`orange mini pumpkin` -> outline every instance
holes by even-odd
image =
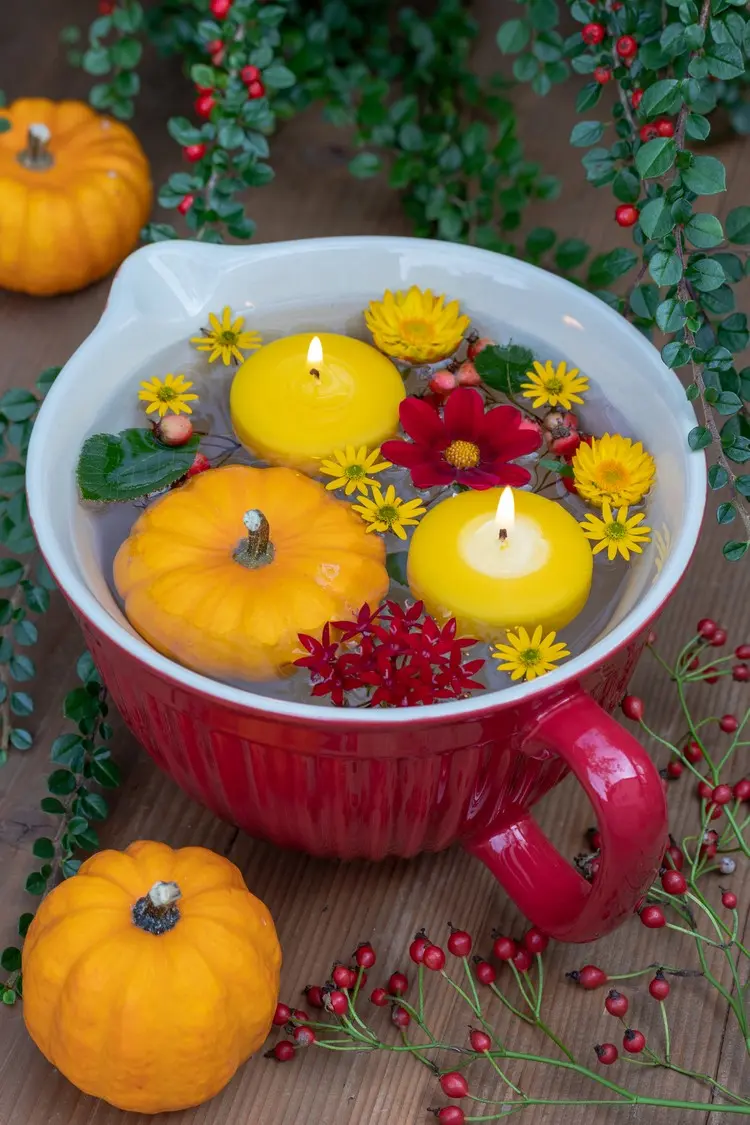
[[[0,112],[0,122],[7,121],[11,127],[0,133],[0,287],[36,295],[49,295],[77,290],[107,275],[133,250],[151,208],[152,190],[147,158],[132,131],[123,124],[99,115],[83,103],[72,101],[53,102],[45,99],[20,99]]]
[[[319,636],[327,620],[352,619],[363,602],[378,604],[388,589],[383,540],[366,533],[365,525],[346,503],[335,499],[321,484],[290,468],[258,468],[236,465],[203,472],[144,510],[114,560],[114,579],[130,623],[157,651],[204,674],[222,679],[265,680],[284,674],[284,668],[300,653],[299,632]]]
[[[124,852],[104,851],[85,861],[77,874],[56,887],[42,903],[30,927],[23,947],[24,1017],[29,1034],[47,1059],[76,1087],[123,1110],[151,1114],[190,1108],[214,1096],[228,1083],[240,1065],[262,1045],[270,1029],[277,1001],[281,952],[271,916],[264,904],[249,892],[237,867],[224,857],[197,846],[173,850],[164,844],[143,841],[131,844]]]

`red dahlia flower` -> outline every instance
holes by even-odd
[[[382,443],[381,452],[386,459],[409,469],[413,483],[417,489],[448,485],[454,482],[479,490],[501,485],[524,486],[532,476],[526,468],[510,463],[516,458],[534,452],[541,443],[541,431],[538,425],[524,417],[518,409],[509,405],[500,405],[485,412],[481,393],[469,387],[458,387],[446,401],[442,418],[433,406],[415,397],[406,398],[400,405],[400,424],[413,441],[393,440]]]

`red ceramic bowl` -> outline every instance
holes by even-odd
[[[169,242],[139,250],[120,269],[101,323],[63,369],[40,412],[29,451],[27,479],[31,514],[43,554],[84,631],[89,648],[124,719],[154,760],[193,797],[251,834],[321,856],[380,858],[442,849],[458,841],[483,861],[534,924],[563,941],[589,941],[612,929],[633,910],[658,868],[668,831],[662,781],[640,744],[609,715],[627,689],[648,626],[678,584],[696,543],[705,497],[705,460],[688,452],[685,436],[695,420],[679,382],[644,338],[596,298],[541,270],[491,253],[450,244],[393,238],[345,238],[233,248]],[[617,428],[643,441],[657,459],[657,487],[648,513],[655,540],[629,572],[627,586],[610,620],[589,650],[540,680],[469,700],[402,710],[347,711],[281,701],[208,680],[162,657],[133,632],[112,597],[105,576],[109,563],[94,532],[97,515],[77,503],[74,467],[82,440],[97,428],[118,428],[139,422],[133,389],[139,377],[183,369],[192,360],[186,340],[224,304],[261,315],[266,331],[359,330],[363,306],[386,289],[414,284],[457,297],[485,333],[532,342],[540,352],[582,367],[615,413]],[[532,806],[571,769],[587,792],[602,838],[601,864],[593,885],[585,882],[545,837],[533,819]]]

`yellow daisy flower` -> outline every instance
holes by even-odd
[[[554,669],[556,663],[571,655],[564,642],[556,642],[557,633],[553,631],[544,636],[543,627],[538,625],[531,636],[525,628],[520,627],[514,632],[508,631],[506,638],[508,643],[493,645],[491,652],[492,658],[498,661],[498,670],[510,673],[512,682],[522,679],[530,681]]]
[[[581,376],[578,369],[568,368],[566,362],[560,362],[556,368],[550,360],[543,364],[534,360],[534,370],[526,373],[531,382],[521,385],[523,397],[534,400],[531,405],[535,408],[545,405],[552,407],[560,406],[565,410],[571,410],[574,404],[581,404],[584,399],[580,396],[589,390],[589,381],[585,376]]]
[[[361,498],[358,505],[352,505],[352,510],[358,513],[364,521],[368,523],[367,532],[393,532],[402,540],[406,539],[405,527],[417,525],[419,518],[427,511],[420,499],[403,500],[396,495],[395,487],[391,484],[384,494],[378,486],[373,487],[372,497]]]
[[[650,542],[650,526],[639,526],[646,515],[641,512],[629,518],[627,505],[620,507],[615,518],[612,508],[608,502],[604,501],[602,507],[602,519],[590,513],[586,516],[586,521],[579,523],[586,537],[598,544],[591,549],[595,555],[606,548],[610,562],[619,554],[628,562],[631,552],[642,553],[642,544]]]
[[[347,496],[356,490],[363,495],[367,495],[369,487],[378,484],[369,474],[377,474],[391,467],[391,463],[386,461],[377,462],[381,451],[379,447],[369,453],[365,445],[357,449],[348,445],[344,450],[335,450],[332,459],[323,460],[320,465],[320,473],[335,478],[326,484],[326,489],[333,490],[343,487]]]
[[[407,291],[385,292],[382,301],[371,301],[365,313],[365,319],[377,348],[387,355],[411,362],[429,363],[441,360],[453,354],[459,346],[470,323],[469,316],[461,315],[458,301],[445,302],[445,295],[433,296],[431,289],[421,290],[415,285]]]
[[[593,438],[590,445],[584,442],[580,444],[572,460],[575,485],[580,497],[599,508],[606,499],[614,506],[632,505],[638,502],[648,493],[654,481],[656,469],[653,457],[643,449],[643,445],[617,434],[605,434],[600,438]]]
[[[255,350],[260,347],[262,338],[257,331],[242,331],[246,318],[239,316],[232,322],[230,306],[228,306],[223,309],[221,322],[213,312],[209,314],[210,327],[202,329],[202,334],[189,340],[200,352],[210,352],[207,362],[211,363],[220,358],[226,367],[232,362],[242,363],[245,357],[242,352]]]
[[[187,393],[193,385],[182,374],[176,375],[168,373],[163,381],[158,376],[149,381],[143,381],[138,396],[139,400],[149,403],[146,409],[146,414],[158,413],[159,418],[163,418],[168,412],[191,414],[193,409],[187,404],[192,401],[197,401],[199,396],[194,393]]]

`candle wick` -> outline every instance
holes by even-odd
[[[315,368],[311,368],[310,370],[310,374],[314,376],[317,379],[321,378],[320,377],[320,372],[319,370]]]
[[[507,539],[507,530],[504,528],[500,528],[498,531],[498,540],[501,542],[505,542]]]

